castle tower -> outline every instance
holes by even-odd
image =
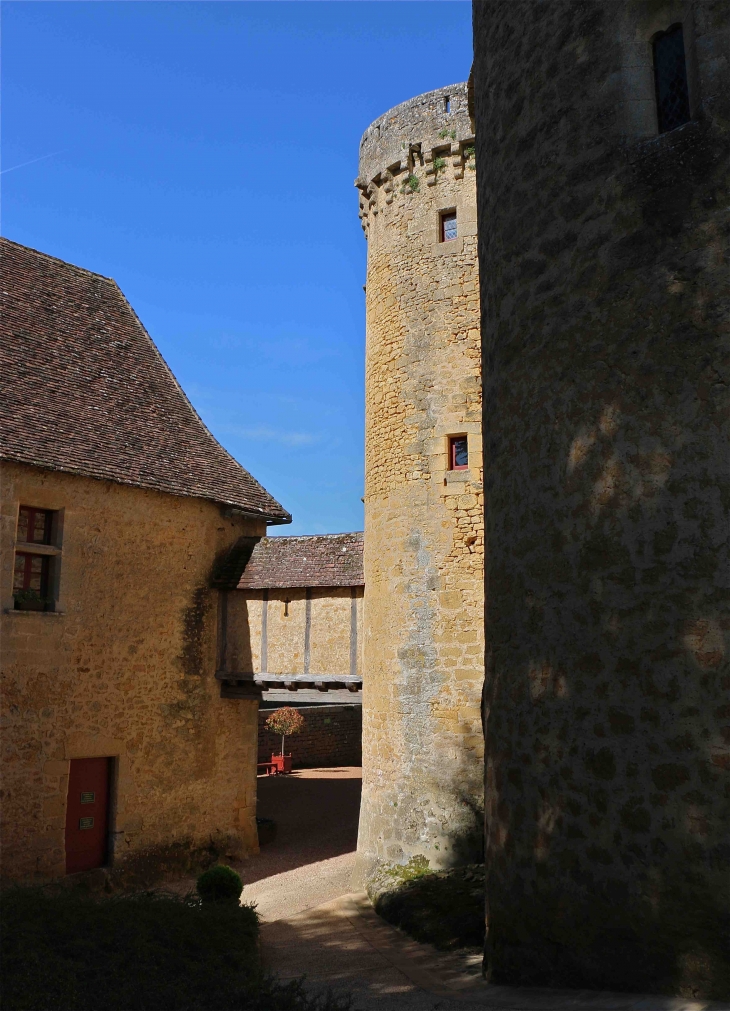
[[[728,437],[730,368],[728,330],[728,155],[730,151],[730,4],[723,2],[507,0],[474,4],[475,50],[474,79],[484,343],[484,427],[487,540],[486,814],[488,959],[493,979],[504,982],[580,986],[728,998],[730,985],[726,928],[730,874],[730,795]]]
[[[359,165],[360,215],[368,243],[367,285],[365,531],[363,794],[359,840],[360,867],[367,878],[378,864],[401,864],[420,856],[437,867],[477,857],[481,847],[483,748],[479,703],[483,679],[483,520],[480,419],[481,399],[474,148],[464,83],[419,96],[388,111],[371,125],[361,140]]]

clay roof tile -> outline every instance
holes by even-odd
[[[356,586],[364,586],[363,563],[363,532],[336,534],[297,536],[280,536],[263,538],[255,547],[238,585],[238,589],[261,589],[274,588]]]
[[[0,333],[0,458],[179,495],[214,500],[276,523],[290,522],[290,515],[214,438],[195,411],[117,284],[111,279],[5,239],[0,239],[2,294]]]

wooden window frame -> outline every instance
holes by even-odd
[[[61,550],[53,545],[60,533],[60,511],[25,505],[20,505],[17,519],[13,571],[13,604],[15,610],[44,612],[55,611]],[[40,561],[40,590],[29,586],[35,575],[31,570],[34,560]],[[43,519],[43,539],[34,540],[40,515]],[[23,559],[21,585],[16,584],[19,559]],[[21,515],[24,511],[28,514],[26,527],[21,528]],[[23,528],[26,539],[21,539]]]
[[[25,511],[29,514],[28,527],[28,531],[31,535],[35,532],[36,520],[37,516],[44,516],[44,536],[42,540],[38,540],[33,536],[27,536],[23,543],[32,544],[40,544],[47,545],[51,544],[51,535],[53,523],[53,511],[36,507],[20,505],[18,515],[18,535],[20,527],[20,516],[21,512]]]
[[[468,459],[469,455],[468,438],[466,434],[448,436],[448,462],[450,471],[462,471],[470,469]],[[467,464],[456,464],[456,444],[462,440],[466,443],[467,459]]]

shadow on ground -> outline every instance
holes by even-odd
[[[361,769],[357,767],[326,769],[300,769],[287,776],[258,777],[258,817],[273,818],[277,826],[275,841],[262,847],[260,854],[243,866],[244,883],[251,883],[307,865],[331,859],[356,850],[361,788]]]
[[[461,866],[447,871],[413,873],[407,877],[398,877],[395,873],[381,882],[379,893],[371,896],[376,912],[387,921],[403,930],[417,941],[433,944],[437,949],[482,948],[485,931],[484,865]],[[398,869],[407,875],[409,867]]]

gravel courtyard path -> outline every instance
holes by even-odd
[[[356,846],[361,784],[361,769],[357,767],[300,769],[288,776],[258,777],[258,816],[275,819],[277,826],[276,840],[262,847],[259,855],[237,868],[244,881],[243,901],[256,902],[258,911],[264,922],[276,920],[322,904],[351,891]]]

